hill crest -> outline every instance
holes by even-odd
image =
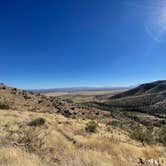
[[[161,80],[159,81],[152,82],[150,83],[146,83],[139,86],[135,88],[128,91],[126,91],[122,93],[112,96],[111,99],[121,98],[123,97],[127,97],[139,95],[149,94],[153,93],[157,93],[161,92],[166,91],[166,80]]]

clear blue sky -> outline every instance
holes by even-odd
[[[22,88],[44,88],[63,87],[86,86],[114,86],[133,85],[138,83],[151,81],[161,79],[166,79],[166,37],[165,33],[166,25],[166,3],[161,0],[47,0],[5,0],[0,2],[0,81],[11,86]]]

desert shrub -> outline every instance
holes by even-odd
[[[165,145],[166,145],[166,126],[165,126],[161,128],[158,135],[159,139],[159,142]]]
[[[70,110],[64,110],[63,113],[64,116],[68,118],[68,116],[69,118],[72,114]]]
[[[45,123],[45,119],[43,118],[39,118],[41,117],[37,118],[33,120],[28,123],[29,126],[34,126],[37,127],[35,126],[40,126],[44,124]]]
[[[105,124],[108,126],[120,127],[120,122],[118,121],[110,121]]]
[[[70,99],[66,99],[63,101],[67,101],[65,102],[72,104],[74,102]]]
[[[46,140],[49,133],[45,131],[41,132],[42,131],[35,128],[27,128],[27,126],[17,125],[15,125],[8,129],[8,133],[6,135],[6,140],[11,143],[17,147],[24,148],[29,152],[34,152],[41,153],[41,149],[45,143]]]
[[[75,110],[75,107],[71,107],[71,110]]]
[[[7,103],[1,102],[0,103],[0,109],[9,109],[9,105]]]
[[[154,141],[154,136],[153,136],[151,131],[149,130],[144,130],[141,128],[137,128],[134,130],[130,131],[130,136],[131,138],[142,142],[142,144],[147,143],[147,144],[151,144],[154,143],[155,139]]]
[[[89,121],[86,125],[85,130],[88,132],[95,133],[97,130],[98,125],[97,122],[96,122],[92,120],[93,121]]]

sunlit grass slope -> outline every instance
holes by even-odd
[[[104,124],[99,124],[99,126],[96,133],[88,133],[85,129],[88,120],[76,120],[64,118],[63,116],[54,114],[23,111],[0,110],[0,165],[9,166],[48,166],[52,165],[59,166],[125,166],[137,166],[139,158],[155,159],[164,161],[166,154],[164,147],[156,146],[151,146],[143,147],[141,144],[130,139],[127,134],[119,129],[111,127],[107,128]],[[29,125],[31,121],[39,117],[45,120],[43,124],[39,125]]]

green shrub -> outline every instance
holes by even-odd
[[[98,125],[97,122],[93,121],[90,121],[86,124],[86,128],[85,128],[87,132],[95,133],[97,130]]]
[[[161,128],[158,135],[159,137],[159,142],[165,145],[166,145],[166,126],[165,126]]]
[[[9,109],[9,107],[7,103],[1,102],[0,103],[0,109]]]
[[[45,119],[43,118],[39,118],[41,117],[37,118],[33,120],[28,123],[29,126],[36,126],[34,127],[40,126],[45,124]]]
[[[147,143],[147,144],[151,144],[154,143],[154,136],[153,136],[151,131],[149,130],[144,130],[140,128],[136,128],[135,130],[130,131],[130,137],[133,139],[135,139],[142,142],[142,144]]]

